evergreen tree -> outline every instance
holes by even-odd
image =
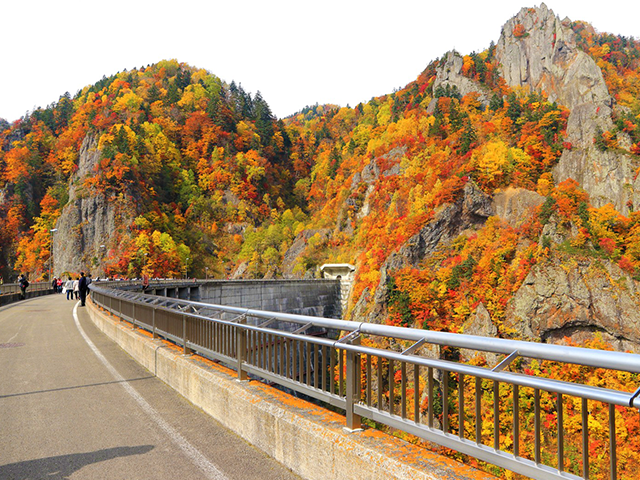
[[[465,123],[464,129],[461,137],[460,144],[460,152],[463,156],[468,153],[470,149],[472,144],[477,140],[477,136],[475,131],[472,126],[470,121],[468,119]]]
[[[262,145],[268,145],[273,137],[274,131],[274,124],[275,118],[272,114],[267,102],[263,99],[260,92],[258,91],[253,101],[254,108],[256,129],[261,139]]]
[[[219,95],[212,95],[208,103],[206,113],[214,122],[217,125],[227,132],[234,132],[236,127],[237,121],[236,117],[227,99],[228,95],[228,91],[222,86]]]
[[[73,114],[74,110],[73,102],[70,98],[69,92],[66,92],[60,99],[55,109],[55,126],[57,130],[59,130],[67,126],[69,120]]]
[[[180,99],[180,95],[178,87],[175,82],[171,82],[167,91],[167,94],[165,98],[165,105],[169,106],[177,103]]]
[[[283,120],[278,120],[277,123],[277,129],[280,133],[282,135],[284,146],[285,151],[289,151],[292,145],[292,141],[287,131]]]
[[[504,101],[501,95],[494,94],[490,101],[489,107],[491,110],[496,111],[504,107]]]
[[[160,100],[162,95],[160,90],[155,83],[153,83],[147,92],[147,100],[149,104],[151,104],[159,100]]]
[[[191,72],[188,70],[179,69],[176,75],[176,83],[178,88],[182,90],[188,86],[191,82]]]
[[[239,115],[242,119],[246,119],[255,120],[253,102],[250,95],[245,92],[241,85],[236,85],[235,81],[232,81],[229,90],[232,105],[233,105],[235,113]]]
[[[519,119],[523,112],[522,106],[517,98],[515,93],[511,92],[507,98],[508,106],[506,114],[514,123]]]

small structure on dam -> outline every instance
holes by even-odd
[[[340,307],[342,312],[346,312],[348,300],[356,269],[353,265],[345,263],[338,263],[334,264],[325,264],[320,267],[320,269],[324,279],[332,279],[340,281]]]

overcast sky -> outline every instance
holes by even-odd
[[[325,0],[318,2],[299,0],[179,0],[113,0],[106,2],[67,0],[2,1],[0,8],[0,117],[12,122],[33,109],[55,102],[67,91],[73,96],[80,89],[112,74],[172,58],[209,71],[228,83],[234,80],[250,93],[260,92],[278,118],[282,118],[309,105],[328,103],[354,106],[373,97],[386,94],[413,81],[430,62],[453,48],[463,54],[486,49],[491,41],[498,42],[502,25],[522,8],[541,4],[509,1],[393,0]],[[599,31],[640,38],[640,3],[636,0],[590,2],[583,0],[550,0],[545,4],[562,18],[588,21]]]

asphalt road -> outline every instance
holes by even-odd
[[[19,302],[0,309],[0,480],[56,479],[213,479],[217,480],[294,479],[299,477],[228,430],[180,396],[136,362],[92,324],[85,309],[59,295],[52,295]]]

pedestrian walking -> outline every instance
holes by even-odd
[[[24,274],[19,275],[19,281],[18,281],[21,293],[20,294],[20,299],[22,300],[26,299],[26,289],[28,288],[29,284],[29,283]]]
[[[57,277],[54,277],[51,284],[52,288],[52,292],[55,293],[57,292],[57,288],[58,282],[57,284],[58,280]]]
[[[74,294],[76,301],[79,297],[79,278],[78,278],[73,281],[73,296]]]
[[[73,299],[73,286],[74,282],[70,276],[67,281],[65,283],[63,288],[66,293],[67,300]]]
[[[81,272],[81,274],[78,285],[81,303],[81,306],[85,306],[86,298],[88,289],[87,276],[86,278],[84,272]]]

